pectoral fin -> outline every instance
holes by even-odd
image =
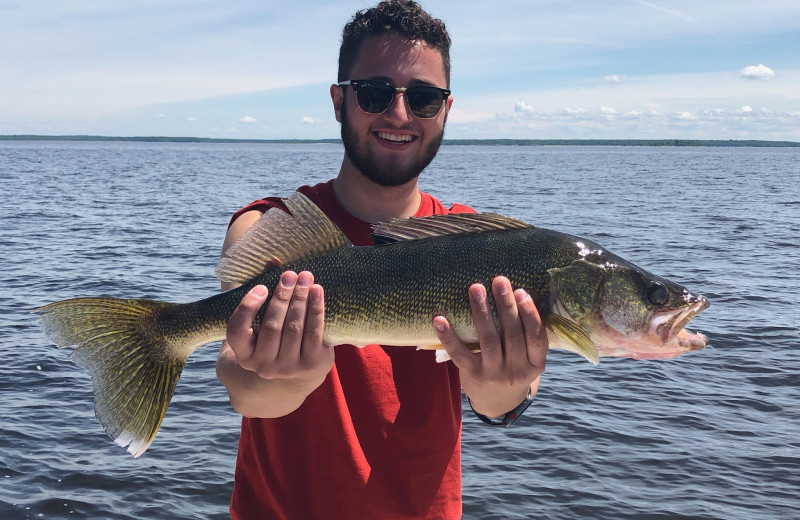
[[[596,346],[587,333],[576,323],[557,314],[551,314],[544,317],[543,322],[549,335],[552,334],[562,341],[557,342],[565,348],[581,355],[595,365],[599,364],[599,354]],[[551,344],[556,342],[551,340]]]

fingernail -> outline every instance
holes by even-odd
[[[297,275],[290,271],[286,271],[281,277],[281,284],[286,288],[292,288],[295,286],[297,279]]]
[[[528,301],[530,298],[529,294],[523,289],[519,289],[515,291],[515,297],[516,301],[518,304],[522,304]]]
[[[475,286],[470,287],[469,294],[474,301],[478,303],[482,302],[486,297],[485,289],[481,285]]]
[[[505,295],[508,293],[509,287],[508,289],[508,284],[504,281],[499,281],[497,287],[498,293],[501,295]]]
[[[267,292],[267,290],[265,286],[261,285],[257,285],[250,290],[251,294],[255,296],[260,298],[265,296]]]
[[[311,285],[312,277],[309,272],[301,272],[297,278],[297,286],[305,288]]]
[[[446,328],[445,325],[437,321],[434,321],[434,327],[440,332],[444,332]]]

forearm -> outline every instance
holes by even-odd
[[[224,342],[223,347],[216,365],[217,377],[227,390],[231,404],[236,411],[246,417],[272,418],[284,416],[294,411],[301,406],[305,399],[314,389],[313,385],[299,385],[294,381],[283,379],[263,379],[257,373],[244,369],[237,361],[232,349]]]

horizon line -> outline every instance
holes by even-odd
[[[473,138],[469,139],[444,139],[442,145],[481,145],[530,146],[589,145],[622,146],[727,146],[800,147],[800,142],[750,139],[730,139],[724,140],[667,138],[663,139],[604,139],[600,138],[566,139]],[[119,136],[85,135],[80,134],[66,135],[13,134],[9,135],[0,135],[0,141],[115,141],[148,142],[205,143],[280,144],[341,144],[341,138],[305,139],[286,138],[282,139],[250,139],[191,137],[149,136]]]

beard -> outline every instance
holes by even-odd
[[[403,185],[417,178],[435,157],[443,140],[444,128],[423,148],[421,153],[411,162],[403,165],[379,163],[373,151],[364,145],[361,137],[349,124],[346,107],[343,103],[341,114],[341,136],[346,154],[350,161],[367,179],[382,187],[391,187]]]

